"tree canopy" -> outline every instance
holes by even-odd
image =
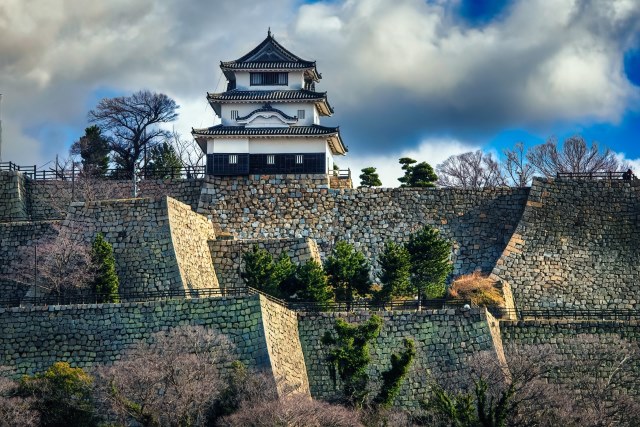
[[[381,186],[382,184],[378,175],[375,167],[366,167],[361,170],[362,174],[359,176],[360,180],[360,187],[372,187]]]
[[[114,160],[118,167],[132,173],[144,150],[154,146],[162,139],[170,136],[170,132],[158,127],[159,124],[173,121],[179,116],[176,111],[179,107],[174,100],[164,94],[154,93],[147,90],[141,90],[129,96],[102,99],[95,108],[89,112],[89,120],[97,125],[111,136],[110,149],[115,153]]]
[[[105,175],[109,166],[110,140],[103,135],[100,126],[94,125],[85,129],[85,135],[71,145],[71,155],[80,155],[82,164],[82,172],[85,177],[101,177]]]
[[[433,169],[427,162],[423,162],[417,163],[417,161],[410,158],[404,157],[398,160],[405,172],[404,176],[397,179],[402,183],[400,187],[434,187],[438,178]]]
[[[333,289],[337,300],[347,301],[347,310],[349,310],[354,299],[358,295],[362,296],[368,294],[371,290],[372,283],[369,277],[369,264],[362,252],[358,251],[351,245],[344,241],[338,241],[334,247],[332,253],[326,260],[324,265],[326,273],[329,277],[329,283]]]
[[[411,235],[406,245],[407,251],[409,252],[411,263],[411,278],[412,286],[417,289],[420,297],[433,298],[442,298],[445,294],[445,281],[453,269],[450,259],[452,250],[452,247],[450,242],[440,237],[438,230],[429,226],[425,226],[415,233]]]

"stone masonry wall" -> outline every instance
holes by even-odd
[[[286,238],[284,239],[270,239],[258,240],[254,239],[238,240],[209,240],[209,246],[214,266],[221,286],[227,288],[240,287],[244,287],[244,282],[240,276],[240,272],[243,266],[242,255],[252,249],[253,245],[257,244],[260,248],[265,249],[276,259],[283,253],[286,253],[291,259],[293,263],[298,264],[304,263],[310,259],[320,262],[319,252],[316,244],[314,240],[307,238]]]
[[[520,309],[640,309],[639,269],[640,261],[640,188],[635,182],[617,181],[583,181],[535,179],[531,188],[529,200],[520,222],[492,273],[509,284],[514,298],[516,307]]]
[[[292,389],[299,393],[310,394],[305,361],[299,337],[297,317],[296,313],[262,296],[260,300],[262,318],[265,338],[273,372],[278,390],[281,395],[285,395]]]
[[[130,291],[153,291],[180,290],[184,288],[178,263],[171,237],[167,201],[167,197],[160,199],[137,199],[102,201],[88,203],[74,202],[70,205],[69,213],[63,225],[76,227],[81,238],[88,242],[92,242],[98,232],[102,233],[107,241],[113,246],[115,260],[121,288]]]
[[[21,285],[10,279],[14,265],[19,262],[25,262],[29,264],[33,264],[33,256],[31,256],[35,243],[55,234],[54,225],[59,224],[59,221],[23,222],[0,223],[0,298],[21,298],[29,288],[25,285]],[[26,260],[20,258],[26,256]]]
[[[528,189],[485,189],[481,190],[382,188],[343,190],[330,190],[302,181],[292,182],[274,177],[266,177],[258,182],[227,178],[210,177],[203,186],[199,212],[210,217],[221,231],[231,233],[242,239],[297,237],[310,237],[317,241],[323,256],[330,250],[335,240],[344,239],[354,244],[375,262],[386,240],[406,241],[409,235],[422,225],[427,224],[439,227],[444,237],[455,241],[455,275],[468,273],[477,269],[490,272],[510,238],[521,216],[528,194]]]
[[[38,181],[28,180],[27,185],[32,214],[34,219],[49,219],[64,218],[69,204],[73,201],[87,201],[132,198],[132,180],[79,180],[73,183],[69,181]],[[148,179],[139,182],[138,198],[156,198],[167,196],[174,198],[181,202],[191,206],[194,212],[197,208],[202,180],[183,180],[179,179],[169,180],[154,180]]]
[[[226,335],[236,347],[236,357],[249,366],[265,368],[270,364],[264,336],[260,310],[260,300],[257,296],[238,298],[181,299],[139,303],[79,305],[0,309],[0,364],[13,368],[16,374],[31,374],[45,369],[57,361],[68,361],[75,366],[87,368],[100,364],[108,364],[121,358],[126,350],[141,340],[146,340],[155,332],[185,325],[199,325],[212,328]]]
[[[371,347],[372,360],[369,366],[369,373],[374,397],[380,386],[380,373],[390,368],[390,355],[402,349],[403,338],[411,338],[415,342],[417,354],[406,378],[403,383],[395,404],[407,408],[417,408],[428,391],[428,381],[431,376],[441,379],[465,378],[467,370],[465,364],[468,357],[476,352],[486,350],[495,352],[492,334],[487,321],[486,312],[480,309],[462,310],[447,309],[434,311],[410,312],[380,312],[384,323],[379,337]],[[335,319],[340,317],[352,323],[365,321],[371,316],[369,312],[350,313],[332,313],[300,314],[298,327],[312,396],[316,398],[330,399],[339,395],[340,385],[334,386],[326,359],[327,355],[326,348],[320,341],[326,331],[334,332]]]
[[[153,333],[187,325],[197,325],[213,329],[227,336],[234,346],[230,359],[238,359],[248,367],[263,369],[273,376],[280,392],[294,389],[298,392],[308,394],[308,385],[300,343],[298,339],[295,314],[267,300],[261,294],[243,297],[231,298],[180,299],[150,302],[59,306],[0,309],[0,365],[9,367],[14,375],[31,374],[43,371],[56,361],[67,361],[74,366],[88,368],[103,364],[110,364],[120,359],[127,350],[142,340],[148,340]]]
[[[166,197],[169,222],[173,247],[184,286],[190,289],[213,288],[218,288],[218,279],[215,272],[207,241],[216,238],[211,222],[206,218],[192,211],[190,207],[171,198]]]
[[[624,341],[638,344],[640,340],[640,324],[637,320],[633,321],[596,321],[546,320],[530,321],[506,321],[500,322],[501,333],[507,361],[509,361],[510,350],[515,346],[528,346],[541,345],[550,346],[552,352],[559,361],[572,364],[578,373],[581,367],[587,365],[589,369],[593,368],[594,363],[586,360],[590,357],[598,357],[603,359],[595,364],[599,371],[597,376],[593,372],[583,373],[584,378],[607,377],[612,373],[610,369],[616,364],[607,359],[606,351],[611,351],[614,355]],[[624,368],[634,373],[636,380],[635,384],[631,384],[627,391],[635,395],[640,395],[640,363],[636,362],[631,368]],[[550,379],[561,383],[571,381],[572,372],[561,371],[554,373]],[[619,361],[623,359],[618,355],[615,360]],[[581,388],[587,387],[584,383],[580,383]],[[607,350],[602,351],[603,345]]]
[[[0,171],[0,222],[9,221],[23,221],[29,219],[28,212],[27,197],[24,177],[21,173],[13,171]]]

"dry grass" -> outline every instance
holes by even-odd
[[[495,281],[477,271],[476,272],[458,277],[454,280],[449,289],[449,296],[455,299],[460,299],[469,300],[473,303],[479,306],[504,306],[505,302],[501,291],[497,287]]]

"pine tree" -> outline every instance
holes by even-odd
[[[146,169],[148,173],[152,177],[160,179],[170,178],[179,176],[183,165],[181,160],[173,146],[166,142],[151,148],[150,153],[149,163]]]
[[[93,287],[94,291],[98,297],[98,302],[105,303],[110,303],[119,302],[119,297],[118,293],[119,287],[119,281],[116,271],[112,245],[106,241],[101,233],[98,233],[92,245],[92,261],[97,270],[93,283]]]
[[[379,263],[381,271],[380,280],[383,285],[382,289],[375,294],[375,299],[380,302],[390,302],[394,297],[399,297],[415,295],[416,290],[411,286],[410,277],[410,271],[411,265],[409,253],[405,247],[389,240],[385,245],[384,252],[380,255]]]
[[[109,140],[103,136],[99,126],[93,125],[85,129],[85,135],[71,145],[71,155],[80,155],[82,162],[82,173],[88,177],[104,177],[107,171],[109,164],[109,152],[110,154]]]
[[[413,159],[404,157],[398,160],[402,167],[405,172],[405,176],[397,179],[402,183],[400,187],[435,187],[435,182],[439,179],[429,164],[425,162],[417,163],[417,161]]]
[[[361,170],[362,174],[359,176],[360,180],[360,187],[372,187],[381,186],[382,184],[376,171],[376,167],[366,167]]]
[[[298,266],[295,271],[296,295],[298,300],[320,303],[320,306],[331,301],[333,297],[333,293],[331,288],[328,283],[328,278],[321,265],[314,260],[310,260],[305,263]]]
[[[244,269],[241,272],[241,276],[247,286],[257,289],[276,297],[280,297],[279,284],[274,279],[276,272],[276,266],[272,256],[267,250],[259,248],[258,244],[254,244],[251,250],[243,254]]]
[[[371,292],[372,283],[369,277],[369,263],[361,252],[355,250],[353,246],[344,241],[339,241],[336,244],[330,256],[326,259],[324,267],[326,272],[329,277],[329,283],[333,290],[337,300],[347,301],[347,310],[350,310],[354,298],[359,295],[365,295]]]
[[[452,248],[450,242],[441,238],[437,229],[429,226],[425,226],[417,232],[411,235],[406,246],[407,251],[409,252],[411,264],[411,278],[412,286],[417,289],[420,297],[424,296],[428,298],[442,298],[445,294],[445,282],[447,277],[453,269],[450,259]]]

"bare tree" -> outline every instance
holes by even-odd
[[[103,130],[110,133],[111,139],[110,148],[115,154],[114,160],[124,171],[132,173],[136,164],[146,148],[149,148],[170,135],[169,132],[158,127],[159,124],[174,121],[178,116],[176,111],[179,107],[174,100],[163,94],[153,93],[147,90],[142,90],[128,97],[105,98],[100,101],[94,110],[89,111],[89,121],[96,124]]]
[[[230,427],[253,426],[257,427],[286,426],[297,426],[320,427],[328,426],[339,427],[358,427],[363,426],[359,419],[359,414],[355,411],[345,407],[315,400],[301,395],[291,395],[281,399],[267,400],[244,406],[237,412],[221,420],[218,425]]]
[[[614,153],[606,147],[602,152],[594,141],[590,148],[582,136],[575,136],[565,140],[560,150],[556,138],[551,138],[544,143],[531,148],[526,156],[530,164],[542,175],[549,178],[555,177],[559,173],[587,173],[617,171],[626,169],[626,165],[621,164]]]
[[[503,151],[505,158],[503,165],[504,174],[512,186],[519,187],[524,187],[529,186],[534,174],[534,167],[528,163],[523,142],[519,142],[511,149],[506,149]]]
[[[36,426],[40,424],[40,418],[38,412],[31,409],[34,402],[34,397],[24,397],[15,395],[18,387],[18,383],[2,375],[7,375],[7,369],[0,368],[0,427],[9,427]]]
[[[224,382],[220,370],[228,361],[227,357],[232,350],[232,346],[226,337],[214,331],[200,326],[175,328],[167,332],[157,332],[149,343],[143,342],[132,349],[123,360],[117,362],[112,366],[99,369],[98,374],[99,401],[113,418],[122,423],[134,421],[146,425],[204,425],[209,410],[224,388]]]
[[[193,139],[182,139],[180,134],[174,130],[169,136],[167,140],[172,145],[180,159],[185,169],[187,169],[187,173],[205,165],[205,153]]]
[[[76,290],[88,288],[95,275],[96,270],[91,259],[91,246],[77,237],[82,233],[77,227],[71,226],[65,227],[57,224],[53,226],[56,234],[46,236],[32,245],[19,248],[18,255],[11,266],[8,279],[32,287],[38,295],[51,294],[58,296]]]
[[[438,178],[438,184],[445,187],[470,188],[496,187],[505,185],[505,181],[498,163],[491,154],[479,150],[474,152],[469,152],[452,156],[436,167]]]

